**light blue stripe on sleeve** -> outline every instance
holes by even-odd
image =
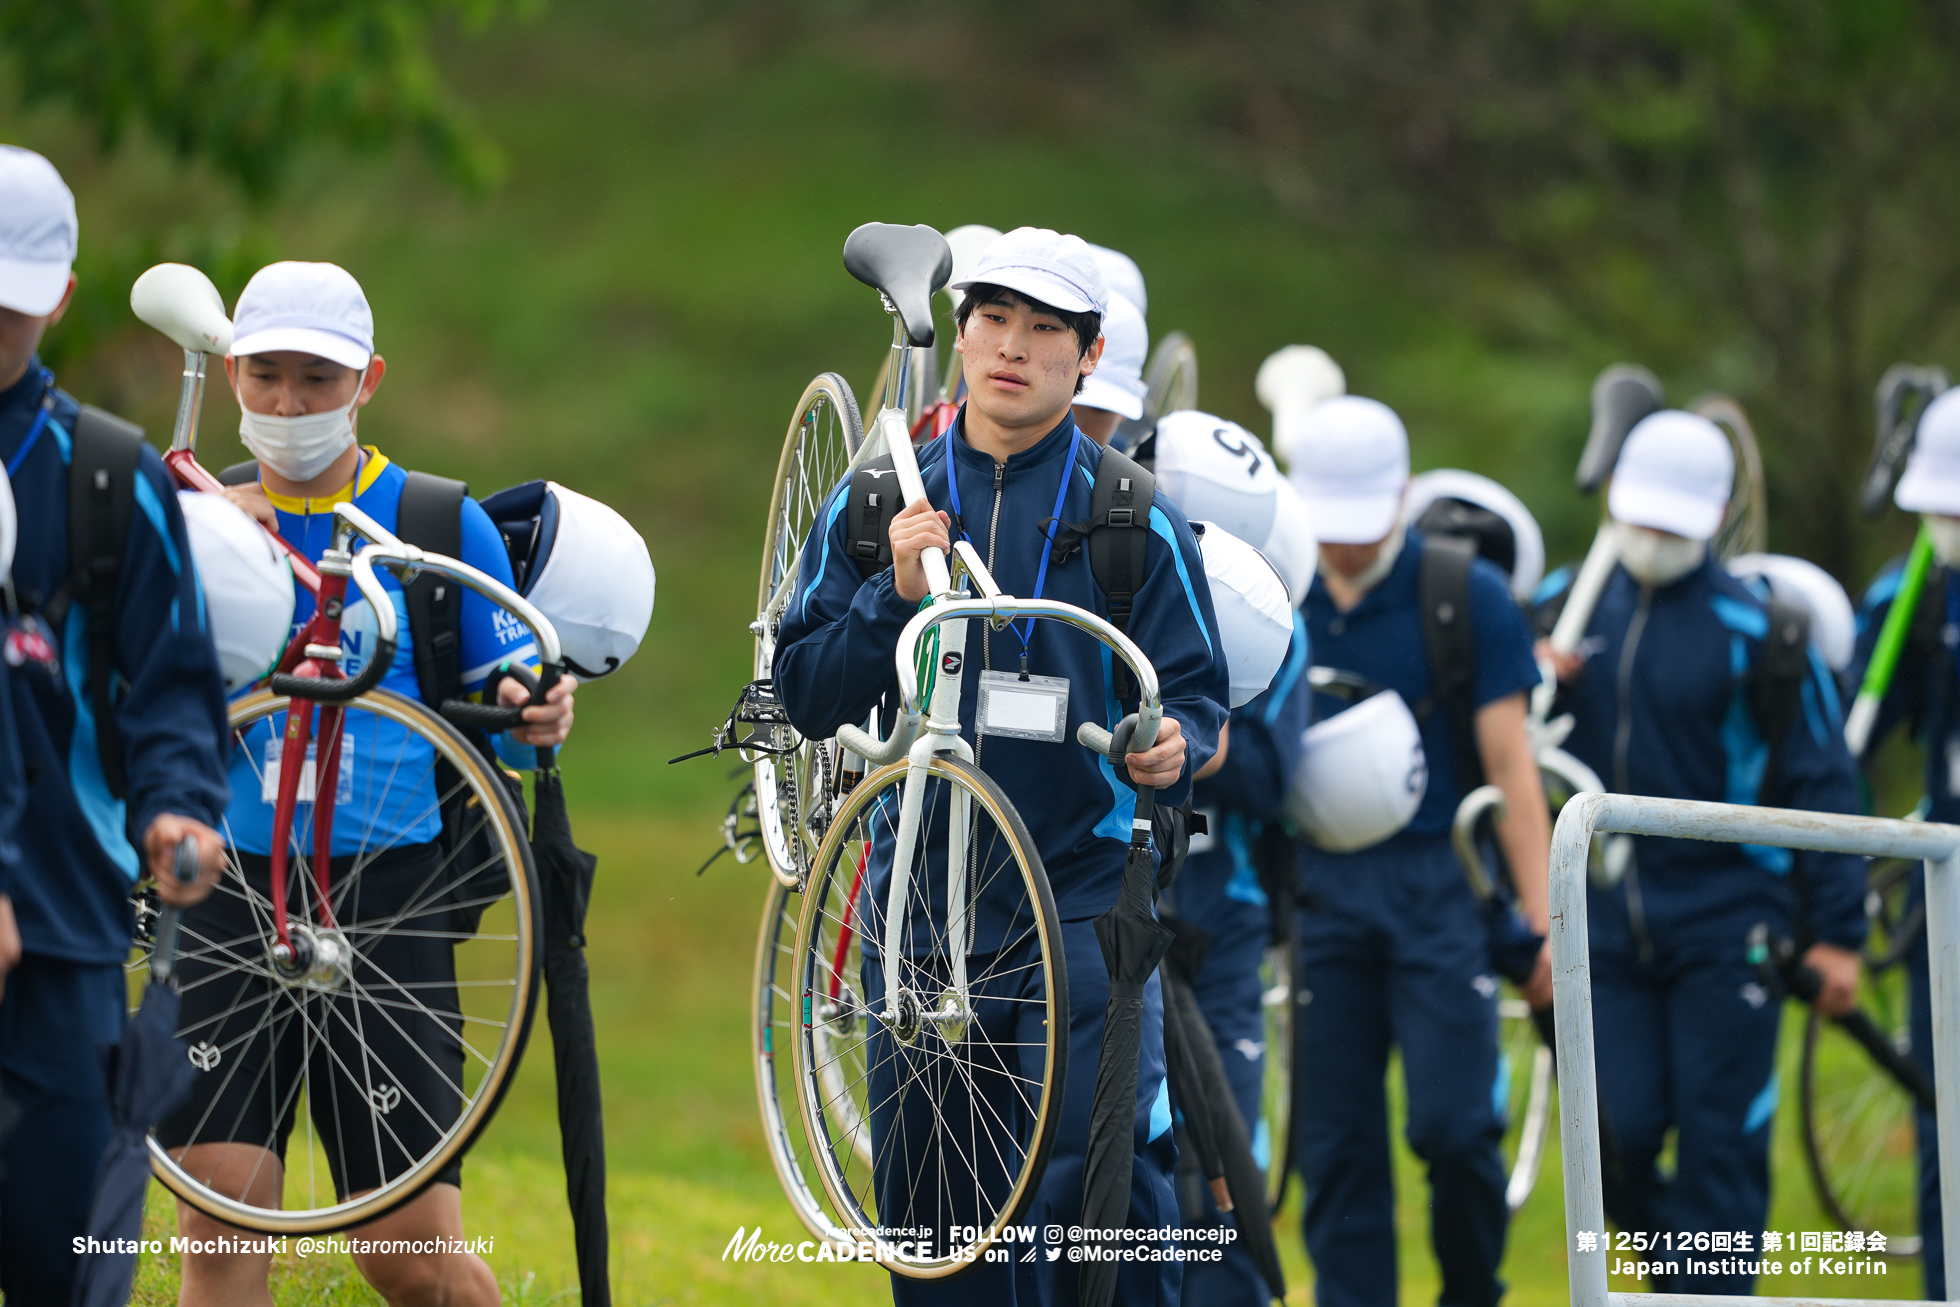
[[[825,518],[822,530],[823,545],[816,574],[807,584],[799,600],[799,610],[807,620],[807,605],[810,595],[822,580],[827,564],[830,547],[829,535],[836,519],[847,503],[850,487],[848,478],[837,493]]]
[[[182,566],[175,542],[168,529],[161,503],[151,482],[139,469],[134,478],[134,500],[151,524],[161,542],[166,559],[174,575],[182,575]]]
[[[1153,505],[1150,514],[1151,527],[1168,545],[1195,622],[1205,641],[1208,654],[1216,658],[1216,652],[1210,637],[1210,631],[1203,617],[1201,607],[1197,602],[1194,588],[1176,537],[1167,517],[1160,508]]]

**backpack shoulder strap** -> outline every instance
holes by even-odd
[[[73,435],[70,475],[69,535],[71,574],[69,589],[72,601],[86,606],[88,634],[88,693],[95,727],[97,750],[105,781],[113,797],[120,801],[128,792],[122,745],[114,720],[114,657],[117,595],[134,499],[134,480],[144,439],[143,429],[103,410],[83,405]]]
[[[1127,636],[1137,594],[1146,579],[1150,511],[1154,501],[1155,473],[1116,449],[1105,447],[1093,483],[1085,546],[1092,576],[1107,598],[1109,622]],[[1134,693],[1129,667],[1119,659],[1113,663],[1115,693],[1120,701]]]
[[[1456,782],[1462,794],[1483,783],[1484,774],[1475,732],[1474,690],[1476,667],[1474,634],[1469,611],[1469,576],[1477,554],[1475,542],[1466,538],[1424,534],[1417,583],[1424,646],[1432,683],[1430,708],[1441,708],[1450,715]]]
[[[433,708],[462,695],[461,634],[462,587],[445,578],[424,573],[404,589],[419,690],[424,703]],[[399,501],[396,533],[401,539],[431,552],[459,558],[462,550],[460,515],[469,490],[464,482],[410,470]]]
[[[1751,710],[1769,752],[1756,802],[1768,804],[1776,797],[1783,746],[1800,713],[1803,682],[1809,671],[1808,649],[1810,620],[1808,612],[1799,606],[1773,598],[1768,601],[1768,627],[1750,687]]]
[[[901,494],[894,471],[895,465],[892,456],[888,454],[869,461],[853,470],[848,494],[846,551],[864,579],[868,579],[892,564],[889,536],[889,527],[900,506]]]

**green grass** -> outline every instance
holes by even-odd
[[[1202,358],[1203,406],[1268,432],[1250,382],[1265,354],[1291,340],[1323,344],[1345,366],[1351,390],[1389,400],[1409,421],[1416,467],[1468,466],[1505,480],[1540,515],[1554,562],[1582,550],[1599,508],[1570,490],[1592,375],[1613,351],[1577,333],[1498,336],[1444,312],[1375,234],[1315,235],[1294,222],[1260,186],[1209,157],[1033,128],[1015,105],[951,104],[922,92],[932,66],[885,68],[873,52],[780,35],[739,12],[682,23],[661,6],[562,0],[541,20],[453,48],[444,63],[511,157],[511,183],[479,202],[440,189],[411,155],[383,163],[315,156],[278,207],[250,216],[220,183],[138,138],[113,156],[59,115],[5,113],[0,136],[48,152],[76,186],[83,225],[81,276],[101,281],[150,253],[205,262],[220,249],[345,263],[369,290],[390,374],[361,432],[408,465],[467,478],[479,493],[545,475],[618,505],[645,534],[660,575],[659,602],[644,650],[620,675],[580,693],[578,730],[564,757],[583,838],[603,856],[590,953],[606,1082],[617,1287],[621,1304],[885,1301],[884,1277],[863,1268],[724,1266],[718,1255],[737,1225],[796,1232],[763,1154],[746,1057],[743,999],[764,873],[723,863],[694,879],[731,789],[725,763],[663,764],[702,743],[746,678],[758,527],[788,411],[809,375],[832,368],[867,386],[889,330],[873,296],[840,268],[842,237],[863,220],[1050,224],[1127,250],[1149,277],[1152,330],[1190,332]],[[497,1239],[491,1263],[513,1302],[562,1299],[573,1279],[542,1030],[515,1090],[468,1166],[464,1207],[471,1231]],[[133,323],[61,373],[70,390],[167,431],[176,391],[176,351]],[[1563,1233],[1554,1158],[1513,1232],[1507,1270],[1515,1304],[1564,1301]],[[1413,1159],[1398,1151],[1403,1289],[1411,1302],[1434,1297],[1425,1190]],[[343,1258],[282,1262],[277,1298],[291,1304],[374,1301]],[[1819,1229],[1786,1110],[1777,1121],[1776,1225]],[[217,385],[207,400],[202,455],[215,468],[241,457],[231,397]],[[175,1272],[168,1257],[144,1267],[139,1302],[169,1301]],[[1293,1213],[1282,1224],[1296,1302],[1311,1296]],[[1779,1281],[1763,1289],[1849,1294],[1843,1283]],[[1916,1293],[1913,1270],[1855,1292]],[[248,269],[211,267],[230,298]],[[152,1231],[168,1230],[168,1210],[153,1192]]]

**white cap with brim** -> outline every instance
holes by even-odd
[[[1121,296],[1129,301],[1146,317],[1148,310],[1146,287],[1140,268],[1130,257],[1118,251],[1092,243],[1089,247],[1102,272],[1111,297]]]
[[[52,313],[64,298],[78,245],[78,222],[73,196],[54,166],[40,154],[16,146],[0,146],[0,307],[37,318]]]
[[[1950,390],[1935,398],[1926,408],[1918,424],[1913,450],[1894,494],[1895,503],[1904,511],[1960,517],[1960,390]]]
[[[1111,294],[1107,311],[1102,320],[1103,353],[1094,373],[1084,381],[1083,388],[1074,401],[1076,405],[1109,411],[1131,420],[1141,419],[1146,388],[1142,375],[1147,352],[1147,328],[1141,312],[1122,294]]]
[[[240,294],[233,316],[234,334],[230,355],[240,357],[280,351],[293,351],[321,357],[350,368],[365,369],[373,355],[373,320],[370,306],[357,280],[335,264],[287,261],[269,265],[257,272]]]
[[[1291,481],[1305,504],[1319,542],[1326,544],[1369,544],[1386,538],[1397,524],[1409,475],[1409,455],[1406,428],[1392,409],[1378,401],[1356,396],[1340,396],[1318,403],[1303,416],[1290,441]]]
[[[1088,244],[1079,237],[1041,228],[1019,227],[1002,235],[988,246],[971,272],[952,284],[952,288],[965,291],[978,284],[998,285],[1051,307],[1069,312],[1108,313],[1108,290],[1100,268]]]
[[[1641,420],[1629,433],[1619,455],[1608,494],[1608,513],[1618,522],[1679,535],[1690,540],[1705,542],[1714,536],[1721,525],[1731,490],[1734,471],[1733,450],[1720,428],[1709,419],[1680,410],[1662,410]]]

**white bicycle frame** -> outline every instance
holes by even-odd
[[[839,744],[876,766],[907,760],[881,946],[887,959],[900,957],[912,858],[919,836],[928,769],[933,756],[944,753],[971,763],[974,751],[961,735],[960,713],[968,620],[981,617],[998,631],[1020,617],[1052,619],[1094,635],[1128,665],[1139,684],[1139,720],[1128,750],[1142,752],[1154,742],[1163,716],[1158,679],[1146,655],[1122,632],[1092,612],[1054,600],[1026,600],[1003,594],[970,541],[954,542],[951,558],[935,547],[921,555],[931,601],[905,627],[894,650],[901,705],[891,739],[880,741],[862,728],[847,724],[837,730]],[[960,1022],[970,1017],[966,968],[970,937],[966,906],[970,800],[953,807],[947,863],[948,942],[953,974],[952,991],[936,999],[923,1018],[934,1022]],[[864,452],[891,454],[904,505],[926,498],[902,404],[899,380],[908,374],[910,348],[902,322],[896,322],[885,399],[865,442]],[[930,703],[921,709],[915,650],[928,633],[941,626],[940,665]],[[1085,721],[1077,731],[1080,744],[1107,757],[1114,743],[1110,731]],[[898,1020],[902,990],[894,981],[879,1019],[890,1025]],[[969,597],[968,580],[979,590],[979,598]]]

